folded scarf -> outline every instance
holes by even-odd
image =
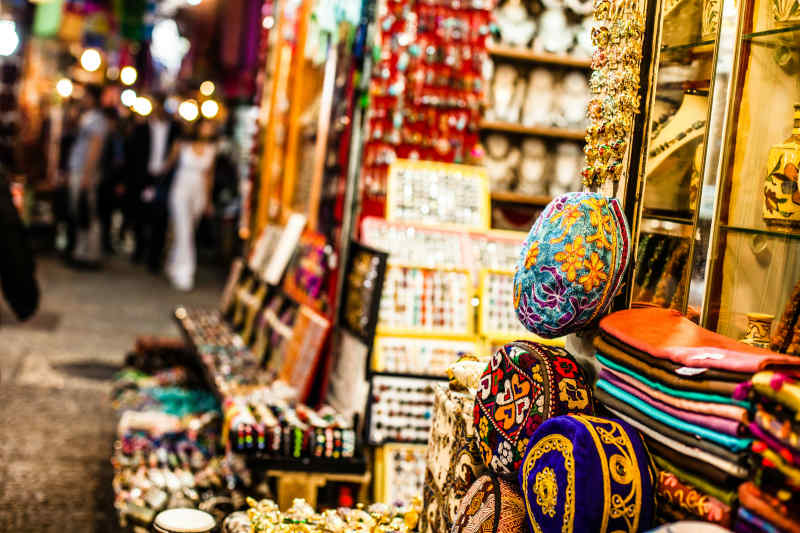
[[[683,421],[713,430],[734,437],[747,435],[747,426],[734,420],[680,409],[668,404],[648,395],[643,389],[638,389],[636,385],[627,383],[610,372],[604,369],[600,373],[599,378],[604,380],[646,402],[653,407]]]
[[[742,506],[783,530],[792,533],[800,533],[800,523],[789,512],[787,506],[783,504],[775,498],[761,491],[751,482],[745,482],[739,488],[739,499]]]
[[[640,308],[615,312],[603,318],[599,324],[600,329],[624,343],[657,358],[666,359],[680,365],[698,368],[712,368],[737,372],[753,373],[772,367],[800,367],[800,359],[747,345],[699,326],[675,311],[655,308]]]
[[[800,486],[800,469],[794,467],[785,461],[782,457],[772,450],[762,441],[757,440],[753,442],[752,451],[761,456],[763,465],[769,467],[775,468],[781,472],[794,487]]]
[[[766,533],[782,533],[779,529],[762,518],[746,509],[741,505],[738,510],[737,518],[752,528],[756,528],[756,531],[762,531]]]
[[[660,422],[686,434],[717,444],[735,452],[741,451],[749,448],[753,439],[732,437],[698,425],[686,422],[661,410],[645,401],[605,380],[601,379],[596,384],[597,388],[609,394],[630,407],[638,410],[641,414]]]
[[[709,368],[702,368],[686,367],[666,359],[655,357],[632,346],[628,345],[602,331],[601,336],[595,337],[595,347],[602,353],[606,347],[610,346],[623,351],[651,365],[662,369],[673,374],[691,379],[696,378],[730,381],[738,383],[749,381],[752,376],[751,372],[739,372]]]
[[[756,373],[752,378],[752,385],[756,392],[760,394],[776,401],[790,408],[796,413],[800,410],[800,383],[792,377],[785,374],[769,371]]]
[[[751,523],[745,522],[737,515],[737,519],[734,525],[733,529],[734,533],[766,533],[763,529],[759,528]]]
[[[726,494],[734,494],[734,491],[742,481],[730,473],[696,457],[676,450],[656,440],[648,435],[644,436],[651,453],[660,459],[669,461],[683,472],[695,474],[699,478],[707,480]],[[680,442],[675,445],[683,446]],[[726,500],[717,496],[721,501]]]
[[[737,478],[743,479],[748,477],[748,469],[742,466],[719,457],[702,449],[686,445],[681,442],[664,435],[618,410],[609,407],[609,411],[634,427],[651,440],[660,442],[678,452],[695,457],[697,460],[705,462]]]
[[[784,446],[770,435],[764,431],[755,423],[750,423],[749,428],[753,436],[766,444],[770,448],[781,456],[786,461],[796,467],[800,467],[800,456],[788,448]]]
[[[782,444],[796,452],[800,453],[800,435],[788,420],[781,420],[772,413],[766,410],[763,405],[758,405],[754,419],[757,425]]]
[[[701,519],[710,522],[718,524],[724,527],[730,527],[732,519],[730,506],[712,497],[681,481],[673,473],[660,469],[656,491],[658,497],[662,498]]]
[[[734,452],[710,441],[699,439],[671,427],[645,415],[636,409],[615,398],[601,389],[598,388],[596,398],[614,410],[622,413],[657,432],[667,436],[688,446],[695,446],[728,462],[741,465],[745,465],[750,454],[745,451],[741,452]]]
[[[685,390],[664,385],[647,377],[643,374],[637,371],[610,360],[599,352],[596,356],[597,360],[604,366],[613,370],[624,373],[651,387],[673,396],[699,401],[719,403],[733,405],[748,409],[752,406],[749,402],[742,400],[736,400],[728,396]]]
[[[611,346],[607,345],[604,350],[598,352],[607,358],[647,376],[663,384],[671,387],[690,391],[715,393],[722,396],[731,397],[739,385],[735,382],[701,379],[689,379],[678,376],[659,368],[650,366],[645,362],[638,359],[628,353]]]
[[[733,506],[737,500],[738,496],[735,491],[726,491],[714,485],[707,480],[690,472],[683,470],[667,460],[659,456],[654,453],[653,458],[656,464],[660,470],[667,471],[675,475],[681,481],[696,488],[701,492],[705,493],[714,498],[729,506]]]
[[[743,407],[719,403],[694,401],[670,395],[651,387],[627,374],[607,368],[603,368],[598,377],[604,377],[612,376],[620,382],[624,382],[642,392],[650,397],[683,411],[698,413],[703,413],[708,415],[735,421],[742,427],[749,421],[749,412]]]

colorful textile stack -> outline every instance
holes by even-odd
[[[700,519],[730,528],[734,519],[738,485],[747,478],[749,471],[749,449],[752,442],[748,429],[752,403],[740,397],[753,373],[765,368],[796,364],[793,358],[746,345],[701,328],[675,311],[655,308],[622,310],[600,320],[601,335],[595,339],[597,358],[602,367],[596,386],[595,396],[612,413],[642,432],[659,470],[657,489],[660,520],[667,521]]]
[[[737,516],[736,531],[748,532],[769,532],[778,531],[800,533],[800,421],[800,381],[797,372],[785,368],[780,371],[763,371],[754,375],[751,381],[752,388],[750,396],[755,404],[755,413],[749,427],[754,439],[752,449],[755,468],[753,480],[740,486],[738,491],[740,506]]]

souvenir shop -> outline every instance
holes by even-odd
[[[749,532],[800,531],[800,255],[800,191],[799,7],[784,0],[563,0],[323,2],[275,0],[264,4],[257,122],[240,233],[247,252],[234,262],[217,308],[168,308],[181,338],[139,338],[115,384],[113,401],[120,413],[113,488],[121,524],[133,530],[255,532],[302,531],[540,532],[733,531]]]

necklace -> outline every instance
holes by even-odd
[[[651,127],[650,138],[656,139],[660,133],[663,129],[667,122],[674,116],[677,111],[677,107],[673,107],[668,111],[663,114],[656,120],[652,122]]]
[[[694,122],[691,126],[680,132],[674,137],[658,145],[648,152],[649,157],[654,157],[664,152],[685,138],[691,133],[702,128],[705,124],[704,120]]]

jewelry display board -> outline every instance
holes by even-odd
[[[386,205],[386,219],[390,221],[404,221],[444,227],[454,227],[464,229],[489,229],[488,177],[484,168],[471,166],[411,160],[395,160],[389,168]]]
[[[367,414],[367,440],[370,445],[380,445],[388,442],[425,443],[429,437],[434,397],[433,388],[437,380],[407,377],[373,375],[370,386],[370,405]]]
[[[374,497],[375,501],[407,504],[417,498],[421,498],[424,483],[427,449],[427,445],[399,444],[388,444],[377,448],[375,456],[375,472]]]
[[[385,373],[445,377],[448,366],[458,359],[459,354],[464,353],[478,354],[480,345],[472,339],[459,340],[384,336],[378,338],[373,349],[372,366],[372,371]]]
[[[473,332],[472,308],[471,304],[472,282],[469,271],[457,269],[436,269],[407,266],[390,265],[387,270],[380,306],[378,329],[380,335],[426,335],[456,337],[470,336]]]
[[[339,320],[340,326],[369,346],[371,347],[377,325],[380,300],[382,294],[388,254],[364,245],[352,240],[349,249],[348,261],[345,269],[346,275],[342,296],[341,313]]]

